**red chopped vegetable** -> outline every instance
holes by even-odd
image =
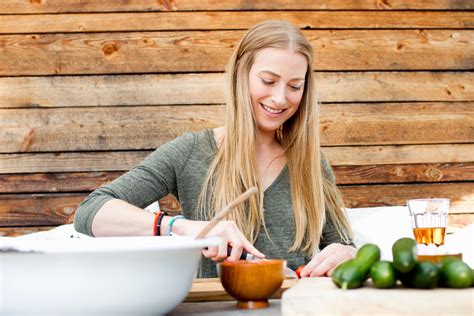
[[[298,278],[301,278],[301,272],[305,266],[306,265],[302,265],[298,267],[295,271]]]

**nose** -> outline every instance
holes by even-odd
[[[283,106],[286,104],[286,86],[284,85],[276,85],[273,90],[272,93],[272,101],[276,104],[274,105]]]

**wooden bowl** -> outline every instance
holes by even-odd
[[[268,300],[281,286],[284,279],[284,269],[287,261],[276,259],[274,260],[243,260],[231,262],[227,261],[218,264],[219,277],[224,288],[228,294],[235,298],[238,302],[237,307],[243,309],[251,309],[264,308],[269,306]]]

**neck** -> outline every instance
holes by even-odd
[[[257,139],[258,147],[270,147],[275,145],[279,145],[276,137],[276,131],[263,131],[259,130],[257,134]]]

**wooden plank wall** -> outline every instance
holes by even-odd
[[[0,235],[17,235],[71,222],[78,203],[93,189],[115,178],[136,164],[158,146],[188,130],[199,130],[221,124],[223,111],[222,79],[224,66],[236,44],[247,28],[262,20],[273,18],[288,20],[301,27],[315,49],[317,57],[314,65],[318,79],[324,151],[333,165],[348,207],[404,205],[406,199],[420,197],[449,197],[452,201],[450,228],[456,228],[474,222],[474,31],[474,1],[446,0],[392,0],[222,1],[68,0],[2,0],[0,8]],[[180,206],[167,198],[161,204],[175,210]]]

